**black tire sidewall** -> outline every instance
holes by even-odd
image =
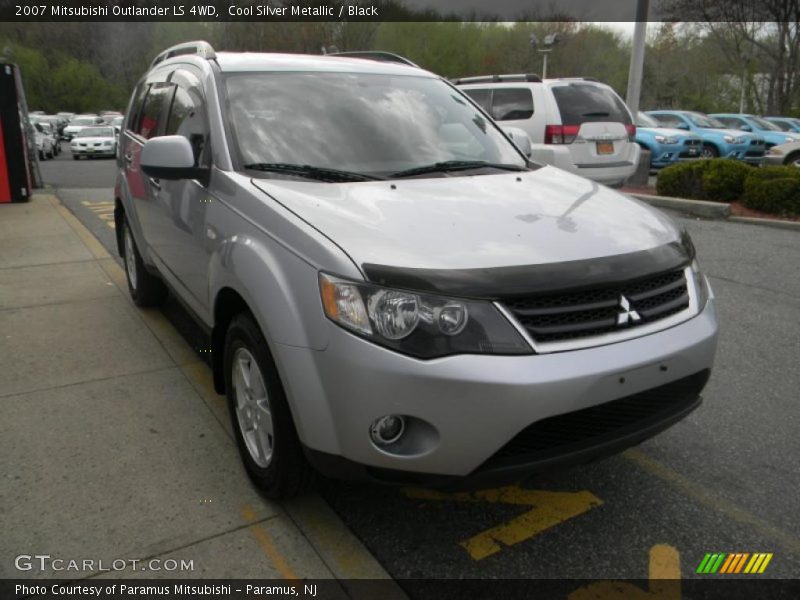
[[[257,485],[268,497],[283,497],[291,472],[291,464],[300,451],[299,443],[281,381],[263,335],[253,317],[247,313],[242,313],[233,319],[226,333],[223,362],[224,366],[226,391],[229,412],[237,445],[247,472]],[[232,377],[232,361],[236,350],[245,347],[254,357],[261,371],[268,396],[273,422],[273,455],[268,467],[262,467],[255,463],[246,447],[235,410],[236,397]]]

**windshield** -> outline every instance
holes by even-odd
[[[750,120],[756,123],[760,129],[764,130],[773,131],[781,131],[781,128],[777,126],[777,125],[762,118],[753,116],[754,117],[750,117]]]
[[[279,164],[306,165],[374,175],[385,175],[445,161],[481,161],[525,167],[526,161],[491,122],[461,94],[442,81],[428,77],[353,73],[294,72],[232,74],[226,78],[233,132],[241,164]]]
[[[688,117],[695,126],[703,128],[707,128],[722,129],[726,128],[725,124],[717,119],[698,113],[688,113]]]
[[[91,125],[95,124],[95,118],[77,118],[72,120],[70,124],[73,125],[82,126]]]
[[[661,127],[658,121],[652,117],[641,112],[637,112],[636,121],[636,127],[642,127],[657,128]]]
[[[86,128],[77,133],[75,137],[113,137],[114,133],[112,128],[102,127],[93,127],[89,128]]]

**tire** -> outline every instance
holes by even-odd
[[[164,283],[156,276],[147,271],[137,247],[126,218],[123,222],[123,256],[126,278],[133,303],[140,307],[152,307],[161,305],[166,299],[168,291]]]
[[[254,484],[269,498],[284,499],[299,495],[313,488],[316,474],[305,458],[278,373],[263,334],[250,313],[244,312],[234,317],[226,333],[224,349],[224,365],[226,390],[230,416],[240,454],[246,470]]]
[[[80,157],[78,155],[74,155],[73,153],[73,159],[75,160],[79,160]]]
[[[793,167],[800,168],[800,152],[795,152],[788,155],[784,161],[784,165]]]
[[[710,144],[703,144],[701,151],[701,158],[711,159],[719,157],[719,152],[716,147]]]
[[[39,160],[45,160],[45,155],[44,151],[38,151]]]

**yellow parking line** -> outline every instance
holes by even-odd
[[[255,522],[257,518],[253,509],[249,504],[245,504],[241,510],[242,516],[246,522],[252,523],[249,528],[253,536],[259,544],[264,552],[275,566],[284,580],[297,580],[299,579],[288,564],[285,558],[275,546],[267,533],[259,524]]]

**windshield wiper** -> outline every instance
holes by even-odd
[[[285,163],[251,163],[243,165],[245,169],[259,170],[260,171],[281,173],[300,176],[321,181],[332,182],[373,181],[382,180],[382,177],[374,176],[361,173],[316,166]]]
[[[450,160],[404,170],[392,174],[392,177],[400,178],[405,177],[430,173],[456,171],[483,168],[489,168],[512,171],[524,171],[529,170],[525,167],[511,164],[494,163],[483,161],[472,161]]]

